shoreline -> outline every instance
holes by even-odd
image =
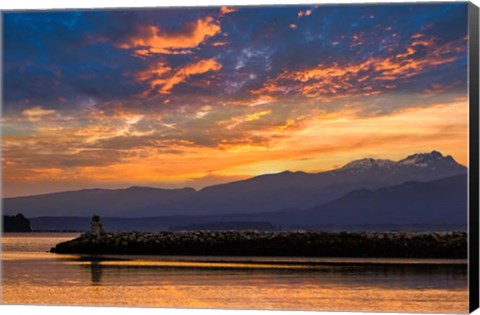
[[[285,231],[262,232],[258,231],[181,231],[175,232],[142,233],[138,232],[104,232],[98,235],[90,233],[85,233],[72,240],[58,244],[51,249],[50,253],[65,254],[153,256],[233,256],[240,257],[244,256],[253,257],[296,257],[379,258],[414,258],[437,259],[467,259],[467,232],[437,232],[423,233],[401,232],[380,233],[376,232],[349,232]]]
[[[133,261],[137,262],[140,261],[150,262],[153,266],[157,262],[163,265],[170,263],[214,263],[223,264],[221,263],[268,265],[283,264],[303,266],[347,266],[351,265],[374,266],[458,266],[468,266],[468,259],[456,258],[451,259],[445,258],[405,258],[349,257],[286,257],[280,256],[276,257],[268,256],[189,256],[185,255],[181,256],[149,255],[81,255],[75,260],[81,262],[123,262],[127,263]]]

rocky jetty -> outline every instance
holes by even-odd
[[[467,258],[467,232],[436,232],[426,233],[392,232],[385,233],[369,232],[354,233],[342,232],[336,233],[311,231],[183,231],[150,233],[130,232],[103,232],[99,234],[90,232],[83,234],[76,239],[58,244],[51,249],[51,253],[66,254],[85,254],[100,255],[104,254],[135,255],[192,255],[243,256],[276,256],[309,257],[356,257],[413,258]]]

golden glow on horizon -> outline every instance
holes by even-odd
[[[199,179],[211,177],[223,182],[269,173],[281,172],[287,170],[295,171],[316,172],[337,168],[353,160],[368,157],[398,160],[409,154],[437,150],[447,155],[451,155],[461,164],[467,165],[468,139],[468,102],[466,98],[460,98],[450,103],[404,109],[385,115],[369,117],[359,117],[356,106],[335,112],[318,111],[310,117],[298,123],[292,117],[278,127],[260,127],[248,133],[247,137],[271,139],[265,142],[248,142],[246,138],[238,143],[224,143],[211,147],[201,146],[188,141],[158,142],[169,148],[163,152],[153,145],[135,147],[127,150],[126,155],[118,159],[94,148],[84,149],[69,146],[72,137],[80,137],[87,143],[130,133],[128,127],[143,120],[143,115],[122,115],[116,119],[124,124],[94,125],[84,128],[49,132],[44,130],[36,136],[12,136],[4,138],[5,157],[4,162],[6,183],[32,181],[57,182],[90,182],[92,186],[100,187],[124,181],[140,185],[150,185],[185,186]],[[98,165],[54,167],[47,162],[56,153],[49,150],[48,146],[41,147],[34,152],[40,156],[29,169],[17,168],[14,159],[8,160],[10,150],[17,148],[21,154],[23,148],[35,146],[37,142],[43,143],[56,142],[65,152],[76,153],[84,151],[79,163],[89,159],[97,159]],[[225,123],[225,128],[240,128],[242,122],[259,123],[273,112],[266,110],[239,117],[229,125]],[[140,134],[148,137],[148,132]]]

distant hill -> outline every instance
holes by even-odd
[[[3,215],[3,232],[29,232],[33,231],[31,229],[29,220],[26,218],[21,214],[18,214],[14,216]]]
[[[467,189],[467,175],[459,175],[428,182],[409,182],[372,191],[364,189],[354,191],[336,200],[324,205],[305,210],[291,209],[261,216],[271,217],[270,222],[281,225],[302,225],[347,226],[362,225],[367,226],[382,225],[415,226],[446,226],[450,225],[467,227],[468,202]]]
[[[160,206],[180,200],[188,198],[194,195],[196,192],[193,188],[175,189],[163,189],[143,187],[130,187],[126,189],[89,189],[31,196],[26,197],[8,198],[4,198],[4,213],[10,214],[20,211],[28,216],[90,216],[95,213],[105,216],[115,216],[119,213],[128,213],[134,217],[136,209],[140,209],[152,205]]]
[[[444,156],[435,150],[429,153],[411,155],[397,162],[386,160],[368,158],[351,162],[339,169],[313,174],[301,172],[286,172],[258,176],[245,180],[207,187],[197,192],[191,188],[179,189],[161,189],[138,187],[116,190],[94,189],[26,197],[8,198],[4,199],[4,209],[7,214],[21,212],[30,217],[47,216],[87,216],[96,213],[102,216],[117,217],[144,217],[186,215],[194,216],[198,215],[263,213],[285,208],[310,208],[330,202],[354,190],[361,189],[374,190],[383,187],[400,184],[409,181],[429,181],[455,175],[466,174],[466,167],[457,163],[451,156]]]
[[[466,231],[467,225],[467,175],[463,174],[427,182],[410,182],[374,190],[361,189],[349,193],[338,199],[327,204],[307,209],[288,208],[272,212],[248,214],[203,215],[199,216],[171,216],[140,218],[102,218],[105,228],[111,230],[123,230],[152,231],[167,230],[176,226],[191,226],[201,229],[208,226],[219,225],[224,221],[224,226],[235,225],[235,222],[264,222],[283,229],[356,230],[370,230],[385,231],[389,230],[418,231]],[[32,227],[36,230],[44,230],[48,229],[57,230],[61,228],[84,230],[88,229],[89,218],[32,218]]]

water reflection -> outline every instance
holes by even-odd
[[[211,263],[190,261],[186,265],[184,261],[171,260],[167,261],[152,258],[148,260],[124,259],[113,259],[98,257],[68,257],[60,260],[72,267],[80,268],[76,273],[89,270],[92,285],[112,285],[122,279],[122,285],[170,285],[174,284],[189,285],[195,285],[202,282],[218,285],[224,284],[226,280],[246,283],[253,285],[262,285],[266,283],[285,282],[292,286],[301,286],[306,284],[328,286],[343,286],[351,288],[369,286],[379,289],[434,289],[439,288],[457,290],[465,289],[466,283],[467,265],[455,263],[441,265],[435,264],[378,264],[366,263],[360,264],[350,263],[334,263],[325,264],[321,263],[304,265],[300,264],[288,265],[280,264],[289,268],[277,268],[273,261],[266,265],[261,263],[259,268],[253,263]]]
[[[6,249],[2,254],[3,269],[2,280],[2,302],[16,304],[43,304],[125,306],[145,306],[199,308],[262,309],[297,310],[411,312],[446,313],[462,313],[468,311],[468,296],[467,265],[457,261],[421,261],[417,260],[397,262],[386,260],[367,261],[342,259],[322,259],[321,263],[311,259],[249,258],[239,262],[237,257],[216,257],[212,258],[192,257],[117,257],[54,255],[46,252],[51,245],[71,236],[46,235],[43,239],[37,235],[26,240],[21,237],[1,239]]]
[[[99,285],[101,281],[102,277],[102,266],[98,260],[92,260],[90,264],[91,274],[91,281],[92,285]]]

